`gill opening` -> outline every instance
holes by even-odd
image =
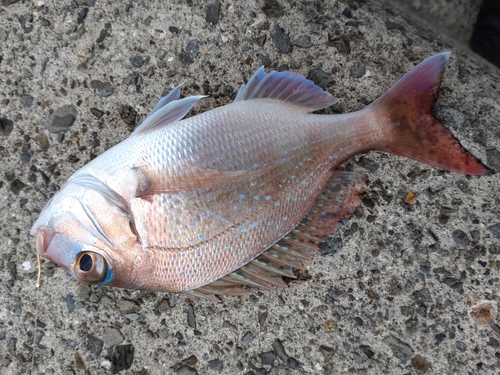
[[[124,216],[130,221],[130,229],[140,242],[140,238],[130,204],[124,197],[95,177],[88,174],[82,174],[74,177],[67,182],[78,184],[87,190],[92,190],[100,194],[112,204],[122,211]],[[110,243],[109,239],[88,209],[82,202],[81,203],[83,208],[96,227],[100,234],[104,236]]]

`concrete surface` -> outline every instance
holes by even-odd
[[[0,159],[0,228],[0,374],[96,374],[100,373],[153,374],[495,374],[500,370],[500,329],[496,315],[500,278],[500,175],[478,178],[443,172],[409,160],[378,153],[358,156],[342,167],[368,174],[370,182],[367,197],[350,222],[328,242],[289,288],[272,292],[254,291],[253,297],[227,298],[219,304],[205,302],[191,303],[186,296],[81,286],[60,269],[44,261],[42,285],[37,291],[34,240],[27,234],[40,209],[72,172],[128,135],[167,90],[185,81],[183,95],[204,94],[210,96],[196,105],[193,114],[231,102],[239,86],[262,64],[274,69],[287,68],[315,79],[342,101],[326,113],[349,112],[366,106],[419,61],[436,52],[451,50],[453,54],[444,77],[436,114],[467,148],[494,169],[500,170],[499,77],[476,60],[457,52],[440,37],[402,17],[396,10],[372,1],[291,1],[221,2],[218,12],[213,0],[104,2],[95,0],[29,1],[2,0],[0,11]],[[409,190],[417,196],[411,203],[404,203]]]
[[[419,24],[435,30],[436,33],[451,39],[459,46],[463,48],[467,48],[472,34],[473,28],[483,0],[386,0],[383,1],[401,10],[407,17],[411,17],[418,20]]]

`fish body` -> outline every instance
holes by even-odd
[[[121,287],[176,292],[198,290],[216,294],[229,294],[238,285],[280,285],[280,275],[293,276],[292,270],[301,266],[295,259],[306,253],[339,227],[359,203],[365,181],[365,176],[334,170],[337,166],[354,155],[371,150],[380,150],[410,157],[441,168],[474,175],[483,175],[492,172],[468,153],[431,114],[444,65],[450,55],[445,53],[431,57],[415,68],[379,99],[361,111],[339,115],[317,115],[309,112],[334,104],[337,99],[301,76],[288,72],[267,74],[260,68],[239,93],[235,102],[186,119],[180,120],[201,96],[179,99],[179,87],[161,100],[145,121],[130,137],[99,156],[75,173],[42,211],[31,232],[36,238],[38,253],[68,270],[80,281]],[[290,247],[295,257],[284,252]]]

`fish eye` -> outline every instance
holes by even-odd
[[[107,263],[103,256],[97,253],[89,251],[84,251],[79,254],[76,261],[74,269],[74,274],[79,281],[83,283],[89,284],[93,284],[102,282],[106,277],[108,269]]]

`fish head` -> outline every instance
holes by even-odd
[[[124,268],[124,259],[118,252],[127,254],[126,248],[132,242],[136,242],[136,238],[131,232],[129,219],[126,214],[109,199],[95,190],[77,183],[68,182],[60,191],[56,193],[43,209],[29,233],[36,238],[36,251],[42,257],[58,265],[67,271],[78,281],[85,284],[123,284],[123,280],[116,277],[116,271]]]

